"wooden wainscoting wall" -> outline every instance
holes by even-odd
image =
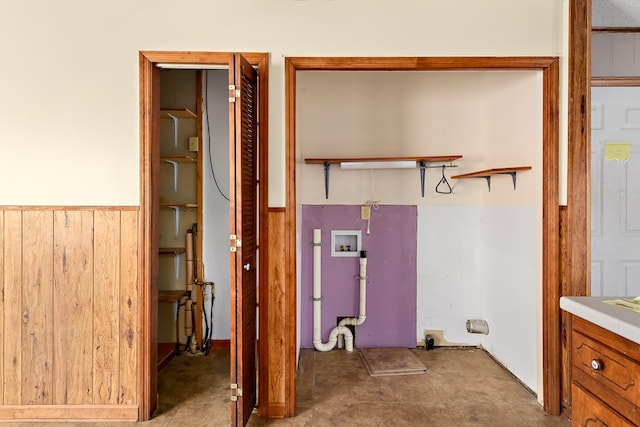
[[[259,306],[260,322],[265,325],[268,332],[267,339],[259,339],[261,357],[260,368],[264,374],[260,376],[259,386],[261,390],[259,395],[267,400],[259,403],[260,416],[278,418],[294,415],[295,406],[288,411],[288,405],[295,405],[295,402],[288,402],[289,372],[287,368],[287,358],[291,351],[295,352],[295,346],[292,350],[288,341],[287,329],[291,318],[291,310],[296,311],[296,305],[290,306],[287,300],[286,247],[283,243],[285,239],[285,208],[269,208],[267,214],[267,225],[268,233],[265,264],[267,265],[266,284],[261,287]]]
[[[138,355],[137,308],[139,212],[137,207],[0,207],[0,286],[2,290],[0,327],[0,421],[81,419],[97,421],[111,419],[134,421],[138,419],[137,361]]]

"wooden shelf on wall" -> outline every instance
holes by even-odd
[[[451,179],[483,178],[486,179],[489,191],[491,189],[490,185],[491,181],[491,177],[495,175],[505,175],[503,174],[511,175],[515,191],[516,187],[516,173],[523,171],[530,170],[533,168],[530,166],[519,166],[521,167],[516,167],[496,168],[477,171],[459,175],[452,176]]]
[[[174,303],[186,296],[186,290],[160,290],[158,293],[158,302],[163,303]]]
[[[415,161],[419,164],[421,161],[428,162],[448,162],[462,158],[462,155],[449,155],[447,156],[412,156],[390,157],[361,157],[339,158],[305,158],[305,163],[310,164],[323,164],[328,163],[333,164],[347,162],[385,162],[408,161]]]
[[[325,199],[328,199],[329,191],[329,173],[331,164],[356,163],[363,163],[355,168],[359,169],[363,169],[385,168],[385,163],[389,163],[389,168],[406,168],[406,166],[400,166],[392,164],[399,162],[411,162],[415,161],[416,165],[420,170],[421,189],[422,197],[424,197],[425,169],[435,166],[426,166],[430,163],[443,163],[442,167],[455,167],[450,163],[463,157],[462,155],[444,155],[440,156],[411,156],[389,157],[355,157],[333,158],[304,158],[306,164],[320,164],[324,165],[325,194]],[[371,164],[371,168],[366,167],[368,163]],[[443,165],[448,162],[450,165]],[[351,169],[355,169],[352,164]]]
[[[179,348],[176,348],[176,343],[160,343],[160,341],[157,345],[157,371],[160,372],[172,359],[175,355],[179,354]]]
[[[197,162],[197,158],[192,157],[187,155],[163,155],[159,157],[161,161],[171,162],[182,163],[193,163]]]
[[[160,207],[179,208],[196,208],[199,206],[195,203],[180,203],[164,202],[160,202],[159,205]]]
[[[159,248],[159,254],[169,254],[176,255],[181,254],[186,252],[186,249],[183,247],[175,247],[171,248],[167,247],[161,247],[163,248]]]
[[[179,119],[197,119],[197,115],[193,112],[186,108],[181,109],[160,109],[160,118]]]

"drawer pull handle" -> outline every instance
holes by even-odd
[[[603,365],[602,361],[597,359],[593,359],[591,362],[591,366],[593,370],[598,371],[602,370],[603,369]]]

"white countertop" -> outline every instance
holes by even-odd
[[[640,344],[640,314],[632,310],[617,306],[605,303],[602,301],[629,297],[560,297],[560,307],[566,311],[634,342]]]

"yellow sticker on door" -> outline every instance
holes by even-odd
[[[628,161],[630,158],[630,151],[631,143],[613,142],[606,142],[605,145],[605,160],[621,160]]]

